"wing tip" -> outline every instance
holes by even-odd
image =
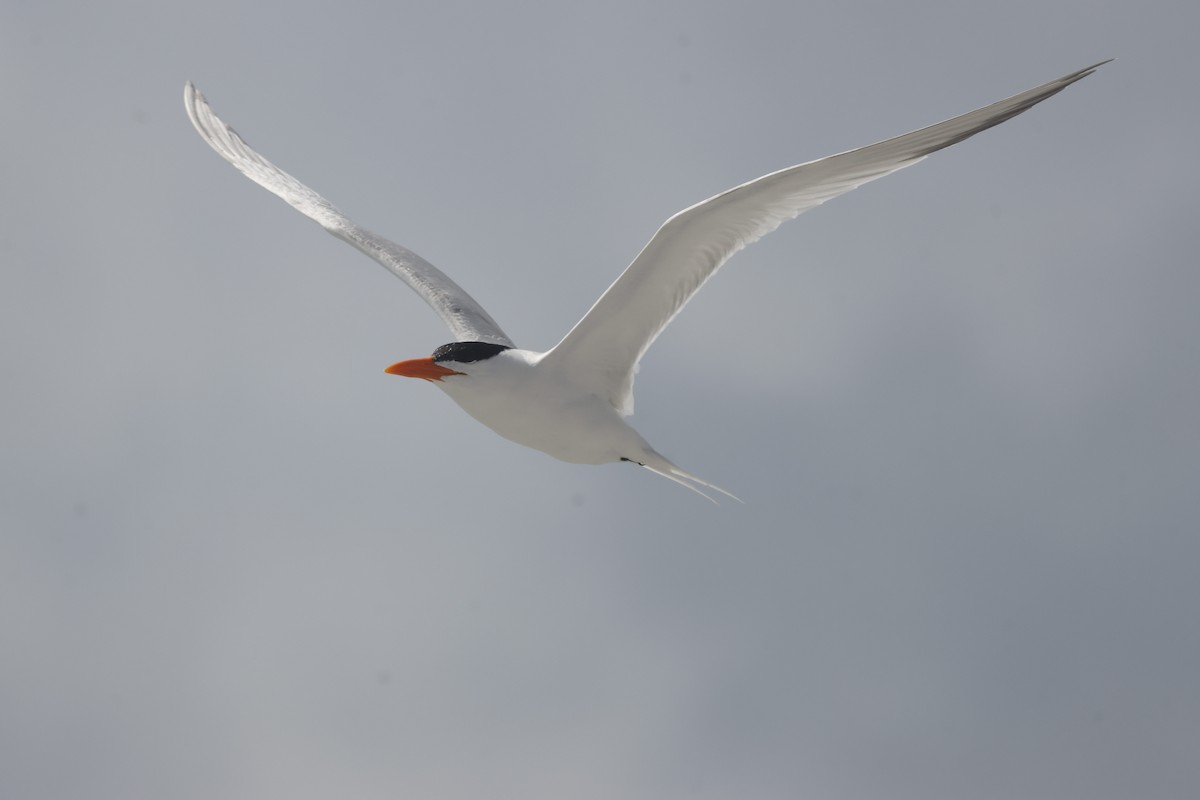
[[[192,121],[196,124],[202,117],[210,117],[215,116],[211,109],[205,96],[195,85],[191,80],[185,81],[183,96],[185,108]]]
[[[237,135],[216,116],[204,95],[195,86],[191,80],[186,80],[184,88],[184,106],[189,119],[203,140],[224,157],[228,159],[229,144],[222,140],[222,133],[226,138]]]
[[[197,123],[197,116],[196,112],[198,103],[204,102],[203,96],[196,88],[191,80],[186,80],[184,88],[183,97],[185,108],[190,119],[194,125]]]
[[[1094,73],[1101,67],[1116,60],[1114,56],[1104,60],[1066,75],[1054,82],[1064,87],[1080,80]]]
[[[946,121],[951,122],[962,120],[978,115],[982,112],[992,112],[977,123],[962,130],[958,135],[938,141],[916,152],[917,156],[921,158],[951,146],[1020,115],[1059,93],[1071,85],[1092,74],[1102,66],[1116,59],[1110,58],[1048,82],[1005,99]]]

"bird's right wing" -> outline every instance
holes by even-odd
[[[423,298],[444,321],[457,341],[481,341],[512,347],[513,343],[484,309],[458,285],[438,269],[411,251],[354,223],[323,197],[261,156],[215,114],[204,97],[189,80],[185,87],[184,102],[190,119],[204,141],[247,177],[278,196],[331,233],[373,258],[406,283]]]
[[[623,415],[633,411],[632,387],[637,363],[651,343],[710,276],[737,251],[777,228],[780,224],[839,195],[919,161],[930,154],[1016,116],[1093,72],[1099,63],[967,114],[888,140],[775,172],[734,188],[677,213],[663,224],[643,250],[559,344],[545,356],[542,365],[554,368],[579,387],[608,399]]]

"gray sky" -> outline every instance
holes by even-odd
[[[299,3],[274,11],[218,3],[9,3],[1,13],[0,369],[0,797],[28,799],[229,798],[1184,798],[1200,788],[1200,536],[1200,342],[1194,34],[1200,15],[1194,2],[831,3]],[[393,277],[233,171],[191,131],[180,97],[189,78],[253,145],[366,225],[416,250],[464,284],[522,346],[543,350],[559,339],[672,212],[763,173],[928,125],[1111,56],[1119,60],[1020,118],[806,215],[735,257],[664,334],[641,365],[635,426],[672,460],[746,499],[717,507],[641,469],[566,465],[498,439],[429,386],[384,375],[388,363],[427,354],[450,337],[435,315]]]

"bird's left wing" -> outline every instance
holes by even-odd
[[[184,100],[188,115],[203,140],[247,177],[283,199],[300,212],[318,223],[330,233],[347,242],[377,261],[416,291],[444,321],[458,341],[481,341],[512,347],[513,343],[484,309],[468,294],[445,274],[413,252],[354,223],[322,196],[273,164],[251,148],[234,130],[217,117],[203,96],[190,81],[185,85]]]
[[[638,256],[558,345],[543,358],[543,366],[556,368],[578,386],[608,399],[621,414],[633,413],[632,386],[637,363],[651,343],[711,275],[734,253],[777,228],[780,224],[832,198],[919,161],[926,156],[1016,116],[1086,76],[1105,61],[991,105],[917,131],[862,148],[781,170],[724,192],[674,215],[662,226]]]

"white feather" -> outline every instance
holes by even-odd
[[[633,412],[633,384],[637,363],[654,340],[698,290],[733,254],[800,214],[850,190],[922,160],[926,156],[1016,116],[1086,76],[1105,61],[991,105],[917,131],[865,147],[777,171],[724,192],[680,212],[666,221],[638,256],[563,339],[546,355],[545,366],[563,370],[579,387],[605,396],[623,416]]]
[[[260,155],[214,113],[205,98],[189,80],[184,91],[185,108],[193,124],[205,142],[248,178],[275,194],[328,231],[368,255],[404,281],[440,315],[458,341],[482,341],[512,347],[513,343],[486,311],[468,294],[445,274],[413,252],[354,223],[326,199]]]

